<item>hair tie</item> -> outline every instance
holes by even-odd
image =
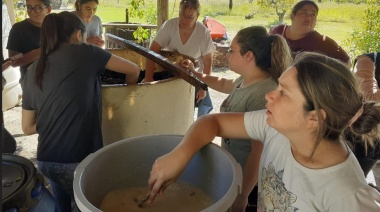
[[[362,105],[356,113],[350,120],[348,123],[348,126],[351,127],[354,122],[361,116],[364,110],[364,104],[362,104]]]
[[[271,46],[273,46],[274,40],[275,40],[275,36],[274,35],[270,35],[269,37]]]

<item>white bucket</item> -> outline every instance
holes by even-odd
[[[116,189],[121,189],[131,187],[147,186],[150,171],[155,159],[171,151],[181,140],[184,136],[174,135],[155,135],[153,136],[144,136],[127,139],[111,144],[86,157],[79,165],[76,169],[74,175],[74,192],[75,200],[79,208],[83,212],[99,212],[99,207],[106,194]],[[242,178],[242,171],[241,167],[231,155],[225,150],[215,144],[209,144],[203,148],[193,157],[180,177],[177,181],[186,182],[201,189],[215,202],[203,212],[227,211],[241,190]]]

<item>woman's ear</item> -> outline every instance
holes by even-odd
[[[52,7],[50,6],[46,9],[48,10],[47,14],[50,14],[52,10]]]
[[[320,115],[321,117],[318,116],[317,110],[310,111],[309,114],[307,122],[307,125],[310,127],[318,127],[319,125],[319,121],[320,117],[322,120],[320,120],[322,123],[326,118],[326,114],[325,110],[321,109],[318,111],[320,111]]]
[[[75,35],[76,38],[78,42],[83,42],[84,44],[85,40],[83,34],[82,36],[82,31],[81,30],[77,30],[76,34]]]
[[[244,58],[245,56],[246,61],[251,61],[254,57],[254,55],[252,51],[249,51],[245,54]]]

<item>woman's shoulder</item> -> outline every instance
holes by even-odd
[[[196,24],[197,26],[202,28],[203,29],[208,31],[207,27],[201,22],[200,21],[196,21]]]
[[[172,25],[180,23],[179,22],[179,18],[177,17],[173,18],[172,18],[168,20],[163,24],[167,25]]]
[[[12,27],[14,29],[19,29],[29,27],[35,27],[35,26],[28,22],[26,18],[25,20],[23,20],[14,24]],[[37,26],[36,28],[38,28]]]
[[[159,31],[162,31],[162,29],[168,30],[172,31],[178,28],[179,24],[179,19],[177,18],[174,18],[170,19],[164,22],[162,26],[160,27]]]
[[[101,18],[99,16],[95,15],[93,17],[94,22],[95,21],[100,21],[101,23]]]
[[[334,40],[328,36],[320,33],[317,31],[315,30],[311,32],[304,38],[312,40],[318,40],[322,41],[326,43],[332,43],[337,44],[335,40]]]
[[[251,85],[257,88],[260,88],[261,90],[268,91],[268,92],[271,91],[276,88],[278,84],[276,80],[272,77],[269,77],[265,79],[257,82],[258,83],[253,83],[255,84]]]
[[[288,25],[282,24],[280,24],[275,26],[270,30],[270,34],[281,34],[282,36],[283,32],[287,26]]]
[[[74,54],[84,55],[97,54],[101,52],[108,52],[108,51],[101,48],[95,45],[93,45],[86,43],[80,43],[76,44],[72,44],[67,47],[69,48],[64,48],[61,50],[66,49],[66,51],[72,52]]]

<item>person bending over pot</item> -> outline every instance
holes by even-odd
[[[265,110],[240,113],[223,113],[207,115],[197,120],[190,128],[180,143],[171,152],[156,159],[153,165],[148,183],[151,190],[149,200],[149,204],[172,183],[179,177],[194,154],[204,146],[212,142],[215,136],[257,140],[263,142],[263,150],[260,160],[258,186],[258,211],[380,211],[380,193],[368,185],[360,166],[356,158],[342,137],[343,131],[347,129],[363,137],[363,142],[370,143],[380,136],[380,105],[374,102],[363,102],[363,95],[354,76],[345,64],[335,59],[316,53],[305,52],[297,55],[292,65],[280,76],[278,88],[265,95],[267,101]]]
[[[95,45],[86,44],[84,39],[85,25],[73,12],[62,12],[47,15],[41,27],[41,57],[31,65],[25,77],[22,110],[22,128],[26,135],[39,133],[37,155],[38,169],[49,181],[53,192],[61,211],[71,211],[71,202],[74,202],[73,187],[73,174],[76,166],[87,156],[103,147],[101,127],[101,82],[100,77],[107,69],[126,74],[126,84],[136,84],[140,70],[136,64],[121,58]]]

